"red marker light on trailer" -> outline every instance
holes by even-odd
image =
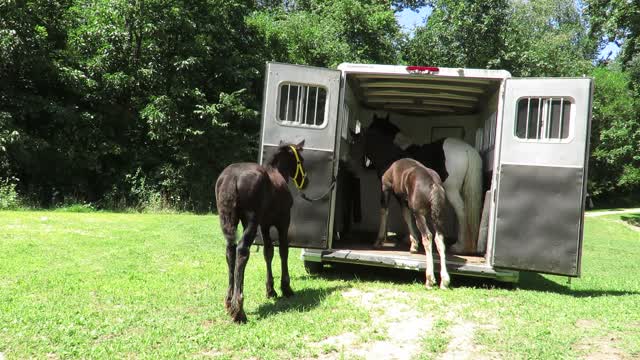
[[[419,66],[407,66],[406,69],[409,73],[416,74],[433,74],[438,72],[439,71],[439,67]]]

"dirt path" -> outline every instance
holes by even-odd
[[[368,339],[351,332],[328,338],[315,345],[326,350],[318,358],[323,360],[347,358],[382,359],[408,360],[418,357],[424,345],[421,340],[428,336],[433,331],[436,314],[427,314],[418,312],[415,308],[409,305],[412,301],[410,294],[393,290],[382,289],[371,291],[364,291],[357,289],[351,289],[341,294],[346,298],[369,310],[373,317],[373,324],[372,329],[379,329],[382,336],[378,339]],[[444,360],[455,359],[488,359],[482,348],[476,345],[473,340],[476,329],[488,327],[465,321],[454,311],[450,311],[446,314],[439,315],[454,323],[448,331],[450,341],[444,353],[437,357]],[[441,300],[437,297],[426,293],[421,298],[436,302]],[[492,359],[499,358],[492,355]]]
[[[368,341],[353,333],[346,333],[326,339],[318,344],[322,347],[336,349],[336,352],[331,352],[321,355],[319,359],[332,359],[360,357],[367,359],[394,359],[398,360],[411,359],[419,349],[419,339],[430,331],[433,326],[433,318],[426,314],[421,314],[401,301],[408,296],[396,290],[377,290],[370,292],[366,292],[356,289],[352,289],[343,293],[344,297],[367,308],[374,315],[373,328],[383,330],[383,340]]]

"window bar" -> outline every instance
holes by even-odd
[[[304,123],[307,124],[308,124],[307,120],[308,108],[309,92],[309,88],[310,87],[306,86],[306,94],[304,112]]]
[[[528,99],[527,112],[525,132],[525,139],[528,139],[529,137],[529,130],[530,118],[531,104],[530,102],[531,98],[529,97]]]
[[[290,103],[290,91],[291,85],[289,84],[287,84],[288,89],[287,92],[287,99],[286,104],[285,117],[284,121],[288,121],[289,101]]]
[[[536,118],[536,139],[540,139],[541,132],[540,123],[542,119],[541,109],[542,105],[542,98],[538,98],[538,112]]]
[[[296,107],[296,112],[294,120],[299,123],[301,119],[300,115],[301,101],[300,97],[301,93],[301,86],[299,85],[297,85],[298,88],[296,102],[297,106]]]
[[[553,98],[549,98],[551,99],[548,99],[547,110],[547,117],[545,125],[545,129],[546,139],[549,139],[551,136],[551,126],[552,116],[553,102]]]
[[[559,130],[558,139],[562,139],[563,131],[563,115],[564,115],[563,111],[564,109],[563,98],[561,98],[560,103],[560,121]]]
[[[314,106],[314,125],[317,125],[317,117],[318,101],[319,89],[318,87],[314,88],[316,89],[315,108]]]

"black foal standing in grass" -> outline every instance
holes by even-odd
[[[403,216],[411,234],[412,249],[417,250],[417,241],[416,237],[420,235],[426,254],[426,287],[430,288],[436,283],[434,271],[432,248],[432,239],[434,240],[440,259],[440,288],[445,289],[449,286],[450,279],[446,266],[444,237],[443,235],[446,198],[441,179],[435,171],[426,167],[417,161],[408,158],[404,158],[394,162],[382,175],[382,210],[383,214],[380,226],[380,231],[376,247],[381,247],[386,237],[388,207],[391,193],[395,195],[403,207]],[[411,219],[412,214],[420,234],[416,230]],[[434,231],[435,237],[431,236]]]
[[[273,278],[271,264],[274,252],[274,247],[269,234],[269,229],[273,226],[277,229],[282,270],[281,289],[286,297],[293,295],[288,270],[288,231],[290,220],[290,212],[293,202],[287,183],[291,177],[300,189],[306,185],[306,177],[303,167],[303,159],[300,154],[303,150],[304,140],[297,145],[281,143],[271,161],[265,167],[255,163],[235,163],[226,167],[217,179],[215,187],[217,206],[222,230],[227,242],[226,256],[229,274],[229,285],[224,305],[234,322],[246,322],[246,316],[243,309],[243,291],[244,273],[249,257],[249,251],[260,225],[264,246],[264,254],[267,270],[266,293],[269,298],[278,296],[273,287]],[[241,240],[236,244],[236,232],[239,221],[244,226]]]

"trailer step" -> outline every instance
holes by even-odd
[[[331,250],[305,250],[302,254],[303,259],[307,261],[345,263],[413,270],[422,271],[426,271],[426,260],[424,254],[412,254],[406,251],[376,250],[333,249]],[[519,272],[510,270],[496,269],[489,265],[483,257],[471,256],[447,255],[447,265],[448,269],[451,274],[489,278],[505,282],[517,282],[519,277]],[[434,253],[434,266],[437,271],[440,264],[438,257]]]

